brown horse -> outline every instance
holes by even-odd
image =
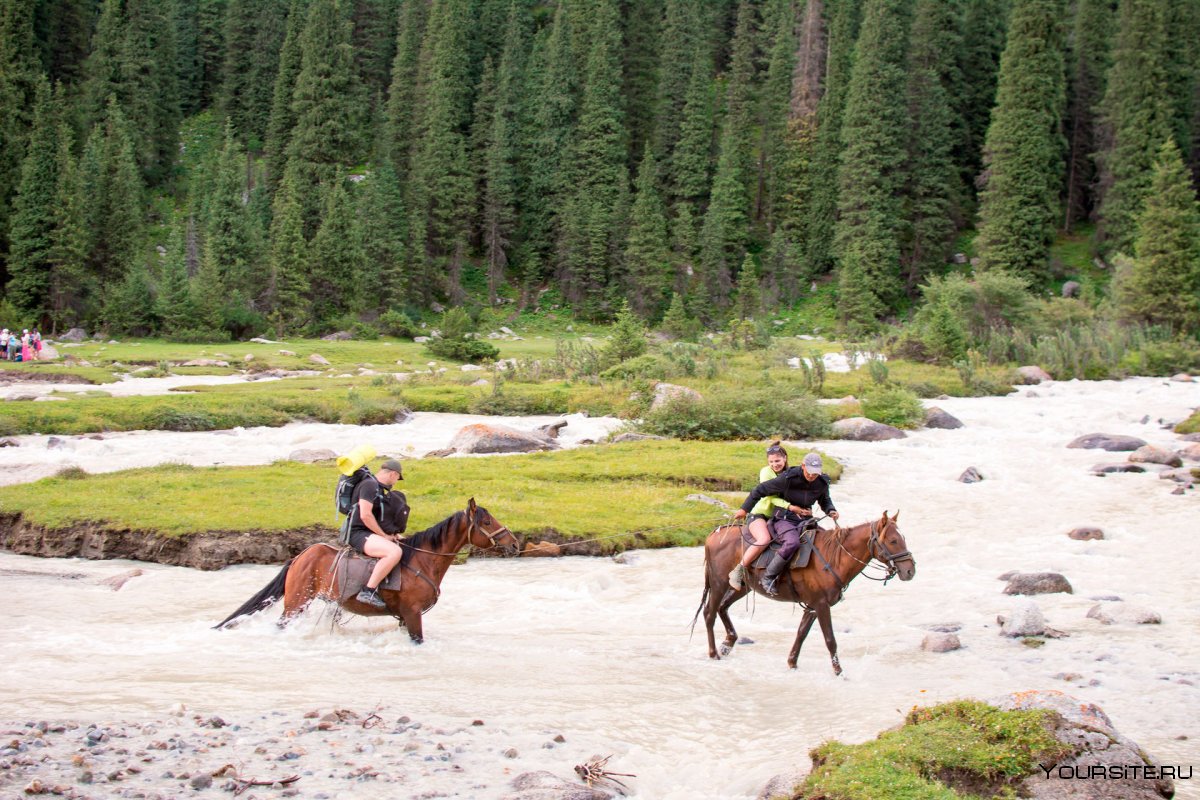
[[[707,629],[710,658],[717,659],[729,653],[739,638],[728,615],[729,606],[752,590],[774,600],[802,603],[804,611],[787,663],[795,670],[800,650],[814,620],[818,619],[830,654],[835,675],[842,672],[831,622],[830,607],[842,599],[846,587],[874,558],[887,565],[887,580],[896,575],[905,582],[915,576],[915,561],[896,525],[898,513],[889,518],[885,510],[881,519],[847,528],[822,529],[817,532],[810,561],[806,567],[789,570],[777,583],[779,595],[766,595],[760,586],[763,569],[747,568],[745,585],[738,591],[730,587],[728,575],[741,558],[744,549],[740,525],[721,525],[709,535],[705,544],[705,586],[697,616],[703,611]],[[714,634],[714,623],[719,614],[727,633],[718,655]]]
[[[391,590],[385,581],[378,593],[386,603],[386,609],[377,609],[361,602],[341,585],[338,562],[346,556],[340,548],[322,543],[312,545],[287,563],[269,584],[216,627],[220,630],[237,618],[265,608],[281,597],[284,601],[283,615],[279,624],[284,625],[316,598],[337,602],[342,608],[364,616],[389,615],[398,618],[415,643],[423,642],[422,615],[436,603],[440,595],[440,583],[458,552],[468,544],[487,550],[499,547],[507,554],[516,554],[520,546],[515,536],[472,498],[467,507],[428,529],[401,541],[403,555],[399,567],[402,577],[400,590]]]

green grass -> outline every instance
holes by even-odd
[[[978,701],[958,701],[928,708],[916,708],[910,712],[903,727],[881,734],[877,739],[852,746],[831,740],[813,751],[814,770],[794,792],[796,800],[945,800],[984,796],[1016,797],[1012,785],[1022,777],[1036,773],[1038,762],[1053,763],[1072,750],[1056,740],[1046,727],[1054,712],[1038,710],[1004,712]]]
[[[413,509],[409,530],[418,531],[462,508],[472,496],[516,532],[534,537],[551,533],[574,540],[614,535],[601,544],[605,550],[700,543],[724,515],[714,506],[685,499],[688,494],[701,492],[720,497],[736,507],[754,485],[765,458],[763,442],[710,443],[647,441],[526,455],[471,458],[406,460],[403,489]],[[88,521],[173,536],[209,531],[281,531],[335,525],[332,496],[338,473],[332,463],[311,465],[278,462],[269,466],[196,468],[175,465],[89,476],[60,476],[29,485],[0,487],[0,512],[20,511],[31,522],[54,529]],[[825,470],[836,480],[842,466],[825,455]],[[791,454],[798,462],[803,450]]]
[[[1179,434],[1187,434],[1200,432],[1200,410],[1196,410],[1186,419],[1175,426],[1174,431]]]

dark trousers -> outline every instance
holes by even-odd
[[[812,517],[802,517],[786,512],[781,512],[773,519],[773,539],[782,544],[777,554],[786,561],[790,560],[799,548],[801,535],[814,521]]]

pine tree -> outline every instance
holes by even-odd
[[[364,255],[367,274],[364,284],[373,287],[365,305],[367,310],[381,312],[400,306],[406,300],[405,247],[406,232],[404,228],[406,217],[402,191],[396,173],[389,160],[385,158],[377,162],[371,173],[362,184],[363,192],[359,217],[362,221]]]
[[[903,185],[908,117],[905,99],[905,57],[909,23],[908,6],[904,0],[867,0],[850,80],[841,131],[844,147],[839,175],[838,216],[835,232],[839,277],[839,297],[844,316],[849,310],[872,307],[886,311],[896,308],[901,295],[900,268],[900,234],[903,214],[899,196]],[[872,294],[875,303],[858,305],[847,303],[849,294]],[[849,321],[866,329],[874,325],[874,319],[846,316]]]
[[[918,0],[910,39],[907,89],[909,126],[906,163],[905,210],[906,223],[902,239],[901,270],[907,292],[912,294],[925,276],[946,262],[956,222],[962,220],[961,203],[965,190],[960,183],[960,172],[954,160],[954,149],[962,128],[961,119],[956,123],[951,102],[951,90],[959,82],[954,55],[958,49],[958,4],[953,0]]]
[[[700,330],[698,322],[687,314],[683,297],[680,293],[673,293],[670,305],[662,321],[660,328],[664,333],[674,339],[681,341],[693,341]]]
[[[141,244],[144,220],[143,189],[126,120],[114,97],[110,98],[105,119],[93,127],[86,143],[80,165],[80,198],[86,213],[85,228],[90,236],[86,246],[88,278],[104,285],[116,285],[135,264]]]
[[[0,0],[0,259],[7,250],[6,244],[9,221],[10,201],[21,179],[22,163],[32,123],[39,69],[37,62],[33,25],[33,4],[27,0]],[[6,275],[0,260],[0,283],[6,282]]]
[[[314,303],[314,314],[318,320],[327,320],[340,313],[363,311],[371,301],[366,294],[370,289],[363,278],[366,267],[361,228],[354,204],[347,192],[343,180],[334,180],[326,187],[321,224],[311,243],[309,273]]]
[[[700,240],[699,277],[701,285],[697,291],[713,308],[727,307],[735,265],[742,259],[746,246],[749,218],[749,198],[742,166],[745,162],[742,135],[732,117],[728,117],[723,130],[717,167],[713,182],[711,199],[704,217]]]
[[[860,22],[860,0],[839,0],[830,12],[824,93],[818,106],[816,142],[809,172],[811,188],[805,218],[806,271],[813,276],[830,271],[834,265],[834,235],[837,216],[842,138],[841,129]]]
[[[571,181],[575,193],[563,211],[560,272],[566,296],[579,303],[581,312],[588,318],[599,319],[606,315],[607,292],[620,232],[620,206],[627,191],[627,176],[624,146],[625,134],[621,101],[621,39],[615,0],[597,0],[591,25],[591,44],[585,89],[573,147],[574,159]]]
[[[270,240],[271,246],[268,262],[269,274],[264,306],[278,336],[283,336],[285,332],[303,330],[310,320],[308,267],[309,263],[308,244],[304,237],[301,206],[297,193],[297,181],[288,173],[283,179],[275,198]]]
[[[1170,91],[1167,46],[1168,0],[1122,0],[1119,5],[1117,31],[1101,112],[1109,145],[1098,154],[1101,171],[1102,197],[1100,211],[1100,229],[1107,249],[1116,252],[1127,251],[1133,243],[1136,218],[1149,188],[1155,156],[1164,139],[1175,131],[1176,124]]]
[[[286,168],[292,131],[296,123],[296,113],[293,107],[293,95],[302,65],[302,36],[308,15],[308,0],[291,0],[286,22],[285,36],[279,52],[278,65],[272,90],[272,96],[265,143],[268,182],[273,188],[277,187],[283,176]]]
[[[685,202],[699,209],[707,200],[712,169],[714,125],[714,101],[711,57],[705,48],[697,49],[692,67],[676,145],[670,157],[669,180],[673,206]]]
[[[731,318],[738,320],[755,320],[762,314],[763,302],[758,269],[755,260],[751,255],[747,254],[742,263],[737,284],[735,297],[732,306]]]
[[[545,265],[551,261],[559,229],[559,216],[569,188],[568,169],[571,140],[578,103],[575,93],[579,80],[570,53],[570,24],[566,4],[559,4],[550,27],[531,57],[528,97],[530,101],[523,115],[532,120],[519,157],[520,171],[525,177],[521,184],[518,205],[522,212],[520,236],[528,264],[526,282],[537,283],[546,277]]]
[[[43,76],[36,89],[34,120],[14,202],[10,232],[7,295],[17,308],[42,318],[49,309],[50,264],[60,166],[57,161],[60,154],[59,142],[61,109],[59,97],[52,97],[48,83]]]
[[[764,20],[764,29],[771,30],[772,36],[757,114],[760,132],[758,178],[754,201],[755,219],[770,232],[776,228],[775,214],[778,204],[776,197],[784,192],[787,137],[793,75],[795,69],[796,43],[794,32],[797,22],[790,0],[783,0],[775,11],[772,20]],[[766,275],[768,281],[774,285],[777,276]],[[767,21],[773,26],[767,29]]]
[[[643,0],[627,4],[624,61],[625,84],[623,92],[626,102],[629,143],[630,168],[633,168],[646,143],[653,140],[657,108],[657,93],[659,81],[659,47],[664,9],[663,0]]]
[[[168,333],[176,333],[196,327],[196,310],[191,297],[186,248],[185,221],[178,220],[173,222],[161,273],[157,303],[157,315],[162,321],[164,330]]]
[[[669,222],[671,237],[671,255],[673,271],[673,289],[681,295],[686,294],[696,271],[698,244],[697,222],[690,203],[682,202],[676,206],[674,219]]]
[[[95,4],[89,0],[49,0],[38,4],[35,9],[35,28],[42,46],[42,61],[48,77],[52,83],[62,83],[67,86],[76,86],[80,84],[83,76],[82,69],[90,48],[90,37],[95,25]]]
[[[174,31],[177,71],[178,99],[182,115],[189,116],[212,105],[219,93],[222,81],[222,68],[226,50],[225,33],[226,12],[228,0],[174,0]]]
[[[661,311],[672,284],[672,275],[666,214],[656,180],[657,168],[650,142],[644,144],[644,157],[639,167],[636,184],[637,191],[632,210],[632,223],[625,252],[625,262],[629,287],[628,294],[633,310],[644,320],[656,319]]]
[[[81,319],[86,310],[83,303],[84,296],[95,296],[94,288],[86,273],[86,262],[89,233],[85,227],[85,200],[81,192],[78,165],[72,153],[73,131],[65,122],[60,124],[58,137],[59,149],[57,160],[59,170],[54,207],[54,224],[48,261],[50,268],[49,292],[50,296],[49,314],[53,331],[68,328]]]
[[[977,245],[982,269],[1006,269],[1036,280],[1045,277],[1049,244],[1053,237],[1064,170],[1064,141],[1062,131],[1065,95],[1063,21],[1065,14],[1062,0],[1018,0],[1010,17],[1008,39],[1001,62],[996,101],[985,145],[986,183],[981,191]]]
[[[366,138],[368,122],[366,101],[354,66],[351,39],[352,23],[347,19],[345,1],[311,3],[301,39],[301,64],[292,97],[292,107],[296,122],[288,143],[289,165],[294,165],[301,198],[311,197],[305,209],[306,223],[311,226],[317,215],[315,187],[339,179],[343,169],[359,162],[366,154]]]
[[[401,184],[406,184],[416,124],[415,116],[418,105],[418,72],[421,44],[426,31],[429,5],[421,0],[405,0],[401,8],[394,59],[391,68],[391,81],[385,113],[385,150],[394,165]]]
[[[1136,221],[1135,256],[1128,272],[1118,273],[1117,298],[1119,311],[1125,319],[1153,324],[1169,325],[1181,334],[1200,332],[1200,211],[1190,177],[1173,138],[1167,137],[1158,152],[1144,206]]]
[[[1071,38],[1066,133],[1068,141],[1067,171],[1063,230],[1069,232],[1075,222],[1088,219],[1095,210],[1096,175],[1092,155],[1098,149],[1095,110],[1104,95],[1105,78],[1110,62],[1110,44],[1114,20],[1111,9],[1111,0],[1077,0]]]
[[[353,32],[352,39],[354,56],[359,82],[365,89],[366,96],[372,100],[385,97],[389,86],[389,73],[395,57],[397,16],[400,3],[396,0],[353,0],[352,10]]]
[[[219,102],[221,110],[233,123],[235,135],[253,151],[261,150],[267,138],[272,105],[272,96],[279,68],[282,48],[287,29],[288,7],[286,0],[229,0],[225,19],[224,36],[225,46]]]
[[[410,251],[417,262],[412,276],[424,290],[423,301],[432,299],[431,290],[442,287],[453,303],[463,300],[461,273],[466,253],[467,221],[463,211],[473,206],[473,177],[468,160],[466,140],[470,119],[469,3],[465,0],[447,0],[434,7],[430,23],[428,83],[424,95],[425,106],[412,174],[409,208],[420,221],[410,229],[413,239]]]
[[[221,285],[228,291],[238,291],[247,296],[256,296],[261,290],[255,268],[246,203],[248,192],[245,180],[245,154],[235,137],[233,126],[230,120],[226,125],[224,145],[217,163],[216,180],[207,210],[205,236],[205,251],[220,278]]]
[[[967,5],[962,27],[962,46],[959,60],[962,77],[961,90],[951,93],[956,105],[955,112],[963,121],[962,141],[956,149],[963,183],[973,195],[983,166],[983,149],[995,102],[1000,60],[1005,43],[1010,0],[971,0]]]
[[[707,63],[712,64],[712,52],[708,49],[700,28],[701,9],[704,4],[698,0],[665,0],[665,14],[660,42],[660,63],[666,67],[659,75],[657,99],[657,118],[654,126],[656,159],[663,160],[673,151],[680,136],[684,104],[690,96],[691,73],[702,51],[706,51]]]

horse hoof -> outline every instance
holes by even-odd
[[[796,670],[798,665],[794,662],[789,662],[788,665],[789,669]]]
[[[710,659],[715,660],[721,660],[721,656],[716,653],[717,652],[711,652],[710,650]]]
[[[722,645],[720,649],[720,656],[726,656],[730,653],[732,648],[728,645]]]

